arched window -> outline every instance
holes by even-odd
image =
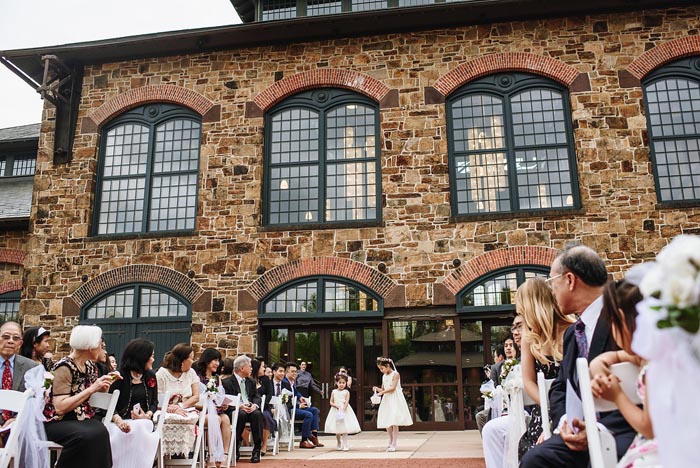
[[[537,76],[516,72],[490,75],[468,83],[447,99],[447,119],[449,142],[452,210],[455,216],[495,213],[506,213],[575,208],[579,206],[575,156],[572,135],[571,115],[566,88],[550,80]]]
[[[103,129],[101,137],[100,163],[94,227],[94,234],[100,235],[191,230],[195,228],[201,130],[201,117],[192,111],[178,106],[166,104],[150,104],[129,111],[116,118]]]
[[[322,316],[327,318],[359,316],[364,317],[382,315],[382,300],[376,294],[361,286],[340,278],[330,277],[319,277],[317,278],[307,278],[286,284],[274,291],[261,303],[260,318],[282,317],[280,318],[304,318],[312,316]]]
[[[696,204],[700,199],[700,57],[696,56],[683,59],[666,65],[649,74],[643,81],[643,85],[650,142],[652,164],[656,187],[658,202],[663,203],[691,202]]]
[[[377,104],[364,96],[345,90],[326,88],[300,93],[282,102],[266,114],[265,215],[265,225],[297,225],[345,223],[376,221],[380,219],[379,113]]]
[[[471,313],[486,313],[516,311],[514,301],[517,288],[526,280],[533,277],[539,277],[546,278],[550,268],[534,266],[521,266],[496,271],[480,278],[457,294],[457,306],[458,312]]]

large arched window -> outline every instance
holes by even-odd
[[[101,235],[173,231],[190,231],[195,228],[201,130],[200,115],[179,106],[164,104],[149,104],[124,113],[105,126],[101,135],[100,163],[94,227],[94,234]]]
[[[652,163],[658,201],[659,203],[700,202],[700,57],[696,56],[683,59],[664,66],[649,74],[643,81]]]
[[[274,291],[261,303],[260,312],[260,318],[304,318],[319,316],[327,318],[359,316],[365,317],[382,315],[382,300],[376,294],[364,287],[341,278],[331,277],[304,278],[287,284]]]
[[[519,286],[528,279],[534,277],[546,278],[550,268],[534,266],[519,266],[492,272],[466,287],[457,296],[457,306],[458,312],[477,314],[481,313],[490,314],[496,312],[504,312],[515,311],[515,294]]]
[[[379,114],[377,104],[362,95],[346,90],[324,88],[300,93],[275,106],[266,116],[265,210],[264,219],[266,225],[292,225],[331,224],[376,221],[380,219]]]
[[[472,81],[451,95],[447,101],[447,118],[449,141],[452,210],[455,216],[483,214],[520,212],[575,208],[579,206],[575,157],[572,135],[571,115],[566,88],[550,80],[537,76],[516,72],[491,75]]]

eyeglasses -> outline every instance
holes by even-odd
[[[3,341],[9,341],[11,340],[17,342],[22,340],[22,337],[18,335],[3,334],[0,337]]]
[[[551,284],[552,281],[564,275],[564,273],[559,274],[554,276],[548,276],[545,280],[546,283]]]

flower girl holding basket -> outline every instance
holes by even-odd
[[[327,433],[331,433],[336,434],[337,444],[337,450],[349,451],[348,434],[355,434],[361,431],[359,423],[353,410],[349,404],[350,394],[347,388],[347,375],[343,374],[337,374],[335,378],[336,388],[331,392],[330,403],[331,408],[326,419],[324,430]]]

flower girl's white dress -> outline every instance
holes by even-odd
[[[382,400],[379,407],[377,419],[377,428],[385,428],[391,426],[411,426],[413,422],[407,403],[404,397],[399,377],[396,388],[393,392],[382,395]],[[393,377],[396,371],[389,374],[384,374],[381,387],[385,389],[391,387]]]
[[[338,411],[335,407],[331,407],[325,422],[324,432],[331,434],[353,434],[361,432],[360,425],[352,408],[349,404],[343,416],[340,420],[337,415]],[[334,389],[332,393],[333,402],[342,407],[350,396],[348,390],[342,390]]]

